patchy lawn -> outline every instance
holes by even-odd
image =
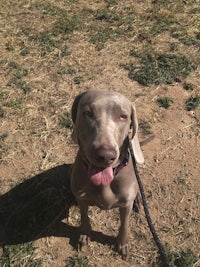
[[[105,1],[56,0],[34,1],[19,0],[14,2],[10,0],[0,2],[0,54],[0,184],[1,188],[0,205],[0,266],[46,266],[50,267],[89,266],[155,266],[161,266],[157,251],[148,228],[143,211],[138,214],[132,214],[130,222],[130,240],[131,248],[129,258],[124,262],[115,250],[115,240],[119,224],[118,210],[102,211],[95,207],[91,207],[89,212],[93,229],[92,242],[81,252],[76,251],[77,230],[80,220],[80,215],[69,189],[70,167],[77,150],[70,137],[72,125],[70,111],[74,96],[85,90],[98,88],[119,91],[136,104],[140,128],[140,139],[144,140],[153,134],[157,137],[143,147],[145,164],[139,168],[145,190],[152,219],[162,241],[167,250],[172,266],[190,267],[199,267],[200,220],[199,207],[200,182],[199,178],[200,162],[199,158],[200,150],[199,138],[200,134],[200,88],[199,84],[200,40],[200,9],[198,0],[178,1],[163,0],[139,1],[120,0]]]

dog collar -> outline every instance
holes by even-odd
[[[129,159],[129,153],[127,150],[127,155],[126,155],[121,163],[117,166],[113,168],[114,177],[115,176],[119,173],[119,171],[125,167],[126,166],[127,166]]]

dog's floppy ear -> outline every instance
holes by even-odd
[[[86,92],[84,92],[76,96],[74,101],[72,105],[71,111],[71,115],[73,123],[75,124],[76,120],[77,112],[78,105],[80,100],[82,97]]]
[[[135,106],[136,105],[132,104],[132,111],[131,120],[132,136],[131,141],[135,158],[136,162],[140,164],[144,163],[144,159],[142,150],[141,149],[138,137],[138,122],[136,112]]]
[[[72,139],[76,144],[77,142],[77,138],[76,129],[75,122],[76,124],[77,111],[80,100],[82,97],[86,92],[84,92],[76,96],[71,109],[71,115],[73,123],[73,130],[71,135]]]

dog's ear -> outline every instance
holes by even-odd
[[[84,92],[76,96],[74,101],[72,105],[71,111],[71,115],[73,123],[74,125],[76,121],[76,120],[78,105],[80,101],[80,100],[82,97],[86,92]]]
[[[131,124],[132,134],[131,141],[135,158],[136,162],[140,164],[144,163],[144,159],[142,150],[141,149],[138,137],[138,122],[136,113],[136,109],[134,104],[132,104]]]
[[[71,135],[72,139],[76,144],[77,142],[77,138],[76,129],[75,122],[76,124],[77,111],[80,100],[82,97],[86,92],[84,92],[76,96],[74,101],[72,105],[71,111],[71,115],[73,123],[73,130]]]

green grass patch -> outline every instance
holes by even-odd
[[[114,12],[111,10],[107,8],[103,9],[101,9],[97,10],[96,14],[95,15],[95,19],[102,21],[105,20],[103,21],[110,22],[120,22],[121,25],[122,23],[122,18],[118,13]]]
[[[171,3],[173,2],[170,0],[152,0],[152,4],[162,5],[166,6],[170,4]]]
[[[95,11],[93,11],[90,25],[88,26],[87,31],[90,38],[90,42],[96,45],[96,48],[99,50],[105,47],[106,46],[106,42],[111,41],[116,41],[120,38],[130,34],[133,32],[133,23],[135,19],[135,15],[133,11],[126,11],[125,8],[121,10],[116,10],[115,4],[116,5],[118,4],[113,2],[114,3],[108,3],[106,7],[102,9],[99,9]],[[112,8],[109,7],[112,6]]]
[[[32,242],[28,242],[30,243],[16,245],[4,246],[3,249],[3,253],[0,258],[0,266],[7,267],[17,267],[21,266],[36,267],[40,267],[42,266],[42,262],[35,254],[35,248]]]
[[[68,39],[68,35],[72,33],[79,28],[79,26],[83,24],[83,18],[82,14],[78,12],[76,13],[68,10],[64,8],[61,8],[53,4],[45,2],[37,2],[30,4],[29,9],[37,12],[39,11],[41,15],[41,19],[45,18],[49,23],[48,27],[44,30],[40,32],[32,34],[30,35],[27,31],[28,38],[30,42],[34,41],[39,46],[41,50],[41,54],[43,57],[57,49],[61,50],[59,54],[61,57],[68,56],[70,53],[68,47],[64,44],[66,39]],[[51,20],[53,16],[53,21]]]
[[[0,135],[0,141],[3,141],[8,137],[9,133],[8,131],[5,132]]]
[[[42,57],[44,57],[48,54],[58,50],[59,52],[54,53],[53,55],[54,59],[61,57],[69,56],[71,53],[69,50],[69,48],[65,43],[60,40],[56,39],[54,35],[54,31],[53,33],[49,31],[45,31],[29,36],[29,41],[34,41],[39,47],[41,51],[40,53]]]
[[[41,47],[42,51],[42,56],[45,56],[47,52],[48,53],[54,51],[54,49],[59,47],[60,42],[59,41],[52,38],[52,34],[48,31],[45,31],[29,36],[29,41],[35,41]]]
[[[29,71],[28,69],[21,66],[17,63],[14,61],[4,61],[4,65],[6,66],[8,70],[7,74],[11,74],[9,73],[13,72],[14,76],[19,79],[21,79],[23,77],[27,76]]]
[[[24,93],[29,93],[32,89],[27,82],[22,80],[24,76],[25,77],[26,77],[30,71],[28,69],[21,66],[17,63],[14,61],[1,60],[0,65],[3,65],[5,69],[6,73],[6,76],[10,75],[12,76],[6,85],[9,86],[15,85],[16,87],[21,89]]]
[[[169,12],[169,14],[165,14],[157,12],[154,11],[154,15],[153,15],[155,22],[152,27],[150,31],[151,34],[157,35],[165,31],[169,31],[170,27],[177,21],[175,19],[172,15],[171,17]]]
[[[159,107],[162,107],[166,109],[168,108],[173,104],[173,100],[171,98],[167,97],[161,97],[163,98],[158,98],[157,101],[157,105],[158,103]]]
[[[52,31],[53,35],[58,36],[56,35],[61,35],[72,34],[74,31],[80,29],[78,28],[82,26],[83,19],[81,15],[82,14],[76,14],[71,17],[67,16],[62,16],[59,18],[58,18],[53,27]]]
[[[82,84],[80,83],[84,82],[84,80],[82,76],[78,76],[74,78],[74,83],[77,84]]]
[[[27,82],[20,79],[20,78],[15,77],[10,80],[9,81],[7,84],[7,86],[11,86],[12,84],[16,86],[18,88],[22,89],[25,94],[30,93],[32,89],[28,84]]]
[[[21,50],[20,54],[21,56],[25,56],[29,54],[30,53],[30,49],[26,48],[25,48]]]
[[[170,263],[170,267],[192,267],[197,260],[197,256],[196,256],[190,252],[189,251],[187,252],[182,251],[178,252],[172,251],[169,247],[166,251]],[[161,260],[160,257],[158,257],[155,263],[152,264],[151,267],[164,267],[164,265]]]
[[[9,41],[4,45],[6,46],[6,50],[9,51],[14,51],[14,49],[13,45],[11,41]]]
[[[16,99],[18,100],[12,100],[5,102],[4,106],[5,105],[7,107],[13,108],[15,110],[21,109],[22,104],[22,100],[20,99]]]
[[[65,57],[70,55],[72,53],[69,51],[69,47],[66,45],[65,45],[61,47],[60,51],[61,51],[60,55],[62,56],[60,57]]]
[[[142,120],[139,124],[139,126],[141,130],[143,135],[147,135],[152,134],[151,126],[150,121],[146,120]]]
[[[89,267],[87,258],[82,256],[78,256],[78,254],[74,254],[74,255],[70,257],[66,260],[66,264],[65,267]]]
[[[194,46],[198,44],[198,39],[197,37],[188,35],[187,30],[185,28],[181,28],[179,25],[179,27],[171,28],[171,36],[174,38],[178,39],[180,42],[181,43],[187,46]]]
[[[4,114],[4,109],[3,111],[2,107],[0,107],[0,118],[3,118]]]
[[[75,69],[71,68],[69,68],[66,73],[66,74],[71,75],[77,74],[76,73],[77,71]]]
[[[4,94],[4,93],[0,91],[0,101],[2,101]]]
[[[130,79],[134,80],[143,85],[146,86],[153,84],[162,84],[160,83],[168,84],[172,84],[178,81],[182,78],[186,78],[189,74],[197,68],[195,64],[194,64],[188,59],[184,56],[180,56],[172,54],[161,54],[157,56],[150,53],[146,53],[139,55],[136,56],[141,58],[141,63],[139,66],[133,63],[125,66],[129,71],[128,75]]]
[[[200,96],[197,96],[193,97],[191,96],[186,102],[186,108],[188,111],[197,109],[200,104]]]
[[[71,75],[72,76],[78,72],[74,69],[72,68],[69,68],[67,69],[62,67],[56,72],[60,75]]]
[[[178,43],[172,43],[168,44],[170,45],[170,50],[171,52],[178,51],[179,45],[178,47]]]
[[[101,31],[94,33],[96,34],[91,35],[90,41],[94,44],[103,43],[105,43],[109,40],[110,36],[109,32],[106,30],[105,31]]]
[[[190,10],[190,14],[200,14],[200,7],[197,7],[193,8]]]
[[[0,118],[3,118],[4,114],[3,108],[2,107],[4,95],[4,93],[0,91]]]
[[[43,48],[47,52],[54,50],[54,48],[60,46],[55,42],[59,40],[68,40],[72,38],[75,31],[80,32],[84,32],[86,36],[88,36],[91,43],[95,44],[98,49],[99,50],[105,47],[105,43],[109,40],[114,41],[128,33],[132,32],[133,28],[133,22],[136,16],[131,12],[127,12],[124,10],[116,10],[115,5],[117,8],[117,2],[114,1],[113,3],[106,3],[106,8],[94,10],[89,8],[84,7],[83,9],[78,8],[74,5],[70,5],[70,9],[68,10],[59,7],[50,3],[45,3],[35,2],[29,6],[29,10],[37,12],[39,11],[41,15],[41,19],[45,17],[47,21],[49,20],[52,26],[48,27],[44,33],[32,34],[31,39],[38,40]],[[54,22],[52,22],[52,17],[54,17]],[[29,35],[29,31],[27,31],[28,36]]]
[[[42,16],[50,16],[54,17],[58,15],[66,15],[67,13],[68,12],[64,9],[60,8],[57,6],[51,3],[45,2],[41,2],[38,1],[31,3],[29,7],[29,10],[33,10],[40,11],[42,14]]]
[[[194,88],[193,84],[189,83],[184,83],[183,86],[184,89],[188,91],[193,91],[194,89]]]
[[[71,129],[73,128],[73,123],[71,117],[71,113],[69,112],[65,112],[61,118],[60,121],[60,126],[63,127]]]

